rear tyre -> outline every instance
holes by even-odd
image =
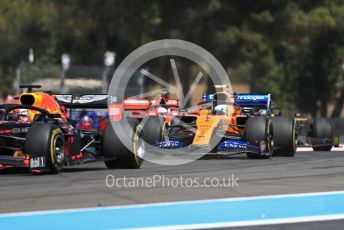
[[[29,154],[31,158],[32,157],[45,157],[45,162],[46,168],[51,172],[56,174],[60,172],[64,163],[65,153],[65,140],[61,129],[54,125],[46,124],[36,124],[30,127],[26,136],[25,147],[25,152]]]
[[[265,141],[268,154],[264,155],[262,155],[254,153],[247,153],[247,157],[251,159],[269,159],[271,156],[271,142],[272,128],[270,120],[266,117],[264,116],[260,116],[258,117],[249,117],[247,121],[246,120],[245,138],[248,143],[261,146],[260,145],[260,141]]]
[[[128,119],[128,122],[132,129],[130,131],[129,136],[132,149],[128,149],[121,141],[114,131],[111,123],[108,123],[103,133],[102,140],[102,151],[105,158],[111,158],[104,161],[106,167],[110,169],[121,168],[136,168],[134,169],[140,168],[143,161],[144,147],[141,142],[140,145],[135,144],[135,139],[138,139],[138,135],[140,135],[141,131],[138,121],[133,119]],[[118,129],[122,127],[117,123]],[[120,122],[126,121],[125,119]]]
[[[273,154],[276,155],[287,157],[292,157],[295,155],[296,149],[296,137],[295,122],[293,117],[279,116],[272,118],[272,126],[274,131],[273,136],[273,150],[274,148]]]
[[[333,129],[331,124],[329,120],[325,118],[318,118],[313,121],[313,132],[314,136],[312,138],[312,146],[314,151],[329,151],[332,149],[333,143]]]

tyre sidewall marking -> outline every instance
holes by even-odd
[[[142,128],[142,126],[141,125],[137,125],[135,129],[134,138],[132,139],[134,139],[133,143],[134,157],[137,164],[139,165],[140,161],[140,157],[138,155],[138,147],[139,133],[141,132]]]
[[[164,140],[164,132],[166,131],[168,123],[167,125],[167,121],[164,121],[163,126],[162,124],[161,135],[161,140]]]
[[[52,165],[56,170],[60,170],[61,168],[61,167],[58,163],[55,158],[54,149],[54,140],[58,134],[62,134],[62,131],[58,128],[57,128],[53,130],[51,135],[50,144],[50,156]]]

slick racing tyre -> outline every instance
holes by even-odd
[[[154,145],[156,141],[162,140],[163,138],[163,131],[166,127],[166,122],[165,124],[164,119],[157,116],[150,116],[143,119],[147,119],[146,121],[142,122],[143,124],[142,130],[144,135],[143,136],[144,141],[151,145]]]
[[[272,119],[273,135],[273,154],[276,155],[288,157],[292,157],[295,155],[296,149],[296,137],[295,122],[293,117],[285,116],[277,116]]]
[[[64,163],[65,153],[65,141],[64,136],[60,128],[54,125],[48,124],[42,123],[44,124],[36,124],[29,128],[28,132],[26,136],[25,147],[25,152],[30,155],[30,158],[35,159],[43,157],[45,162],[45,167],[44,168],[51,172],[56,174],[60,172]]]
[[[333,143],[333,129],[331,124],[329,120],[325,118],[318,118],[313,121],[313,136],[311,139],[312,146],[314,151],[329,151],[332,149]]]
[[[253,159],[267,159],[271,157],[272,143],[271,137],[272,135],[272,128],[270,120],[266,117],[264,116],[260,116],[258,117],[249,117],[247,121],[246,120],[245,138],[248,143],[256,145],[260,145],[260,141],[265,141],[268,154],[262,155],[258,153],[253,153],[249,152],[247,153],[247,157]]]
[[[108,123],[103,133],[102,138],[102,152],[104,157],[106,158],[105,163],[106,167],[110,169],[119,168],[131,168],[135,169],[140,168],[143,161],[143,157],[145,149],[144,147],[144,143],[140,141],[140,137],[142,130],[138,121],[134,119],[128,119],[128,122],[132,129],[129,134],[130,143],[132,143],[132,148],[133,152],[124,145],[114,131],[110,123]],[[120,121],[124,123],[124,120]]]

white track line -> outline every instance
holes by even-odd
[[[297,152],[307,152],[312,151],[314,150],[310,147],[298,147],[297,150]],[[344,147],[343,145],[338,147],[333,147],[331,150],[331,152],[344,152]]]
[[[216,223],[195,224],[185,225],[162,226],[157,227],[137,228],[121,229],[124,230],[176,230],[201,229],[222,228],[237,227],[252,226],[267,225],[286,224],[297,223],[312,222],[325,221],[336,220],[340,220],[344,219],[344,214],[339,214],[337,215],[325,215],[317,216],[301,217],[289,218],[271,219],[267,220],[247,221],[228,222]]]
[[[255,200],[274,198],[279,199],[279,198],[302,197],[314,196],[323,195],[339,195],[344,194],[344,190],[340,190],[338,191],[319,192],[307,193],[284,194],[274,195],[252,196],[242,197],[224,198],[216,199],[194,200],[182,201],[166,202],[162,202],[142,204],[126,205],[110,206],[100,207],[82,208],[68,209],[48,210],[38,211],[20,212],[6,213],[0,214],[0,218],[5,217],[9,217],[26,216],[47,214],[64,213],[71,213],[85,211],[92,211],[105,210],[138,208],[153,207],[175,205],[181,205],[199,203],[199,204],[206,203],[211,203],[215,201],[220,202],[236,201]]]

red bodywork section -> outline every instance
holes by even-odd
[[[132,98],[124,99],[122,103],[115,103],[109,105],[109,116],[111,120],[116,122],[120,121],[124,112],[127,117],[138,118],[138,119],[143,118],[147,116],[157,116],[161,115],[165,117],[165,121],[169,123],[174,116],[179,116],[180,112],[178,107],[180,104],[179,100],[168,99],[159,95],[154,100]]]

